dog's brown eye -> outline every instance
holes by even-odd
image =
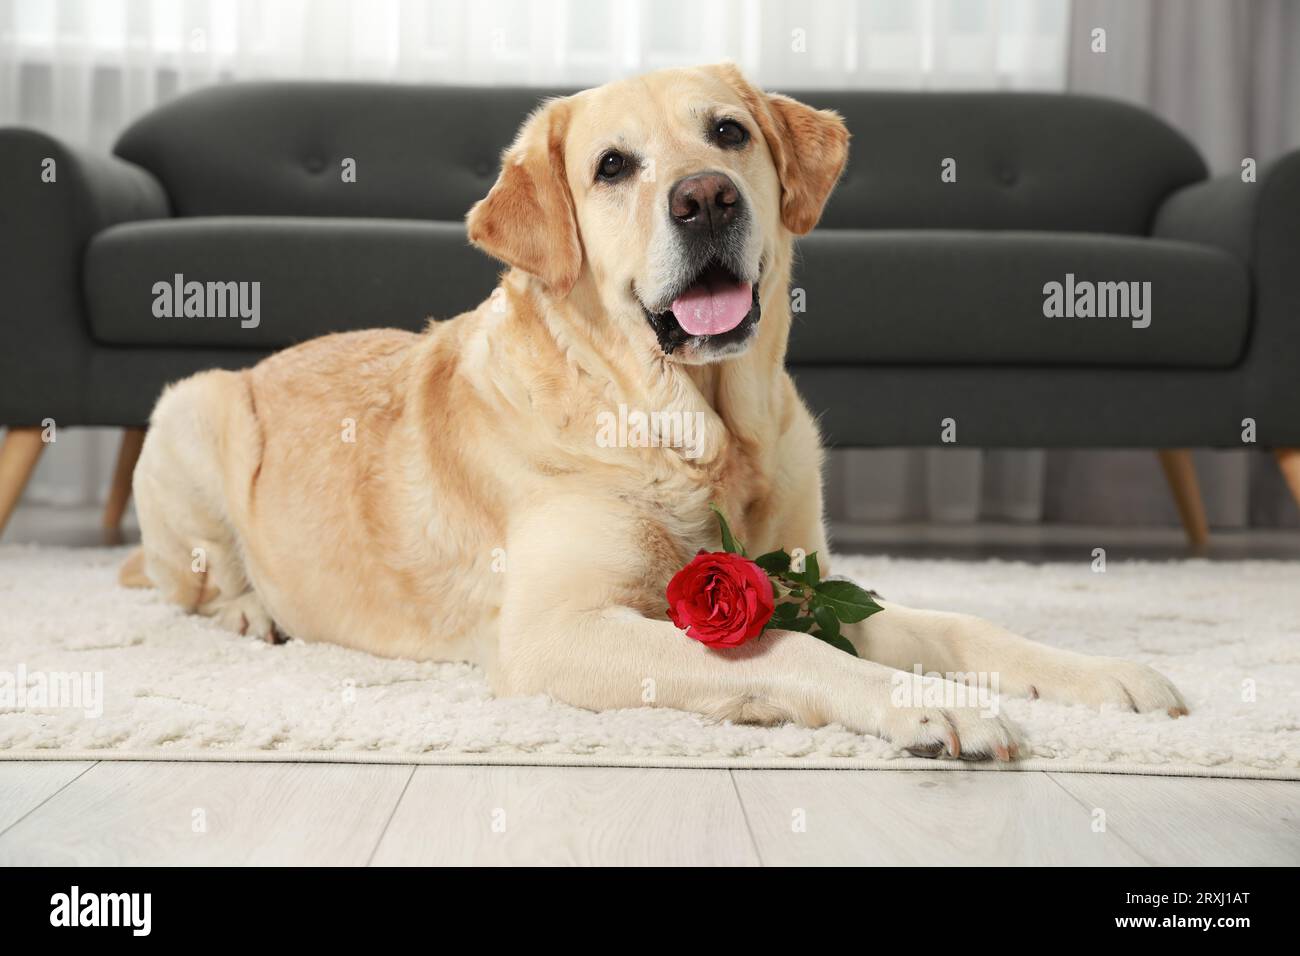
[[[732,120],[723,120],[716,123],[713,129],[713,137],[717,145],[726,148],[738,148],[742,146],[748,141],[749,135],[746,129],[738,123]]]
[[[608,181],[617,179],[625,170],[628,165],[626,157],[616,151],[609,151],[601,157],[597,170],[597,178]]]

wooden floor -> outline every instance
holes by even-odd
[[[786,865],[791,864],[1227,865],[1300,864],[1300,783],[1018,772],[703,770],[313,764],[0,762],[0,865],[322,864],[351,865],[530,864]]]

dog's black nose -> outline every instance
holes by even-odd
[[[719,233],[735,220],[740,207],[740,193],[730,177],[718,172],[705,172],[683,178],[672,187],[669,197],[670,214],[679,225],[692,231],[703,233]]]

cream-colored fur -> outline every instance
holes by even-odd
[[[812,229],[847,156],[847,134],[839,117],[755,90],[730,66],[660,72],[551,102],[533,115],[504,159],[499,182],[469,216],[470,239],[512,267],[481,307],[417,334],[383,330],[327,336],[279,353],[246,372],[205,372],[168,388],[159,400],[134,480],[146,575],[170,600],[242,633],[335,642],[381,655],[481,663],[499,695],[546,694],[587,709],[664,705],[737,720],[839,723],[921,753],[1014,758],[1020,742],[1010,723],[975,706],[904,706],[891,699],[898,669],[999,674],[1003,693],[1182,712],[1183,703],[1169,682],[1141,665],[1075,655],[1030,643],[979,619],[892,606],[847,631],[862,660],[799,632],[770,632],[738,649],[717,652],[688,639],[666,619],[664,585],[697,550],[719,547],[711,501],[721,507],[752,554],[784,546],[827,555],[822,519],[819,434],[785,370],[792,236]],[[750,215],[746,253],[761,270],[761,320],[745,351],[718,358],[699,342],[665,355],[643,312],[685,266],[665,211],[669,188],[685,175],[721,170],[738,186]],[[605,447],[597,439],[597,414],[632,410],[700,415],[705,439],[697,457],[666,447]],[[614,146],[639,158],[638,168],[621,184],[597,182],[591,171]],[[744,149],[721,150],[705,133],[723,115],[752,134]],[[123,574],[140,582],[138,562]]]

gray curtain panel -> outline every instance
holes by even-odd
[[[1068,89],[1131,101],[1161,116],[1196,142],[1215,174],[1237,170],[1245,156],[1262,163],[1300,145],[1300,4],[1291,0],[1073,0],[1068,38]],[[828,474],[827,508],[836,521],[1049,521],[1126,525],[1176,525],[1179,521],[1154,453],[1130,450],[1050,451],[902,450],[835,451]],[[1194,456],[1210,523],[1219,528],[1300,526],[1300,517],[1269,454],[1253,450],[1205,451]],[[1106,53],[1093,52],[1092,35],[1095,28],[1106,30]]]
[[[1073,90],[1124,99],[1153,110],[1197,143],[1215,174],[1236,170],[1245,156],[1263,162],[1300,145],[1300,5],[1293,0],[1074,0],[1068,54],[1068,86]],[[1089,40],[1094,27],[1107,30],[1107,52],[1094,54]]]

